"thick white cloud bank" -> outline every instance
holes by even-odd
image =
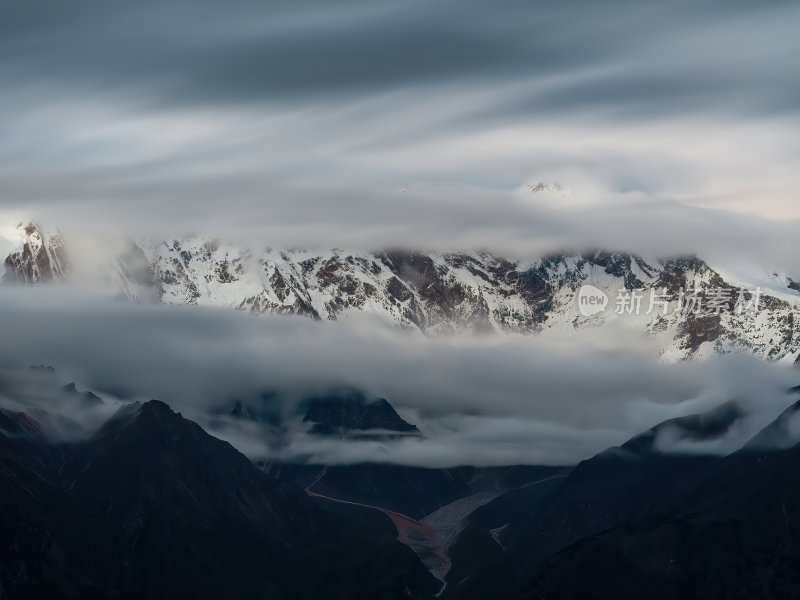
[[[717,453],[732,452],[794,401],[785,391],[798,383],[798,370],[746,356],[725,356],[678,364],[661,364],[648,340],[628,335],[599,338],[589,332],[565,341],[542,337],[429,339],[387,328],[370,320],[332,323],[287,317],[256,317],[222,309],[138,305],[97,299],[67,289],[0,289],[0,335],[4,341],[0,363],[11,368],[43,363],[55,365],[64,383],[74,380],[97,391],[109,401],[159,398],[251,456],[346,464],[366,460],[430,466],[517,464],[572,464],[668,419],[709,409],[731,399],[751,414],[710,450]],[[298,420],[279,436],[267,426],[212,414],[228,410],[237,398],[278,415],[289,416],[302,395],[350,385],[390,400],[404,418],[418,425],[425,437],[387,442],[345,442],[308,437]],[[259,401],[263,392],[274,393],[273,400]]]

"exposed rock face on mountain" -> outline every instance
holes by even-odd
[[[363,252],[250,249],[208,238],[191,237],[160,243],[127,243],[121,254],[108,260],[110,279],[122,294],[133,300],[155,299],[165,303],[225,306],[257,314],[288,314],[333,320],[360,313],[372,314],[399,327],[418,330],[430,335],[466,332],[524,334],[601,327],[612,321],[656,338],[666,358],[681,359],[704,353],[743,350],[771,359],[797,360],[800,354],[800,296],[787,277],[771,289],[764,289],[752,310],[739,301],[739,290],[746,290],[742,299],[749,302],[758,285],[732,281],[700,259],[692,257],[648,261],[633,255],[600,252],[556,255],[515,262],[485,253],[429,253],[394,251]],[[32,241],[6,259],[6,278],[34,283],[62,277],[65,271],[61,240],[52,236],[44,254]],[[579,310],[579,289],[589,283],[608,297],[606,308],[589,316]],[[682,311],[676,310],[680,302],[696,292],[697,303]],[[715,289],[729,290],[725,298],[715,297]],[[636,291],[626,300],[624,293]]]
[[[27,283],[46,282],[61,279],[68,273],[69,267],[62,239],[59,234],[50,234],[43,231],[37,226],[33,224],[20,224],[17,229],[20,236],[19,248],[8,255],[5,259],[5,279]]]

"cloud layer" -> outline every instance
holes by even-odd
[[[650,343],[635,336],[595,337],[591,332],[563,343],[538,337],[426,339],[366,321],[321,323],[292,317],[255,317],[232,311],[187,307],[145,306],[97,299],[63,289],[54,297],[52,287],[35,290],[0,289],[1,365],[10,367],[44,363],[56,365],[65,382],[75,380],[110,399],[146,400],[154,396],[208,427],[250,455],[340,463],[370,460],[431,466],[511,464],[569,464],[623,441],[666,419],[705,410],[728,400],[738,400],[752,415],[731,440],[718,445],[717,451],[733,450],[779,414],[791,401],[785,390],[797,383],[797,371],[747,356],[734,356],[674,365],[660,364]],[[302,396],[345,384],[389,399],[405,419],[419,426],[427,439],[381,443],[320,440],[305,435],[298,420],[279,440],[269,427],[222,418],[237,399],[282,415],[291,414]]]
[[[800,12],[796,2],[630,2],[414,1],[324,3],[143,1],[127,6],[82,0],[64,6],[42,2],[0,3],[0,111],[15,118],[0,122],[0,217],[32,216],[76,230],[238,233],[272,245],[478,247],[522,254],[565,246],[597,245],[661,253],[696,251],[729,256],[743,248],[771,267],[798,267],[788,248],[798,232],[798,87],[796,26]],[[527,193],[525,185],[559,180],[571,193],[566,197]]]

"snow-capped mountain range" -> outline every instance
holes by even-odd
[[[666,359],[680,359],[709,353],[745,350],[766,358],[796,362],[800,356],[800,284],[785,276],[773,275],[769,290],[761,284],[736,281],[695,256],[655,260],[627,254],[598,251],[552,255],[518,262],[483,253],[439,253],[396,251],[327,251],[254,249],[210,238],[193,236],[161,242],[125,242],[123,250],[104,259],[107,278],[124,296],[134,301],[156,300],[168,304],[224,306],[257,314],[292,314],[334,320],[358,313],[371,313],[399,327],[414,329],[429,335],[460,333],[530,334],[571,331],[615,323],[656,338]],[[57,233],[50,234],[31,224],[18,226],[19,242],[5,260],[4,282],[34,284],[69,279],[71,271],[69,244]],[[588,283],[609,297],[605,310],[587,315],[578,308],[579,289]],[[703,307],[711,305],[717,289],[729,289],[729,296],[714,310],[676,310],[687,295],[697,294]],[[623,295],[636,290],[632,297],[641,296],[639,312],[621,304]],[[748,308],[737,304],[740,290],[746,290],[742,300],[752,301],[757,287],[756,303]],[[660,301],[648,309],[651,296]]]

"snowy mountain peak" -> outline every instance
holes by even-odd
[[[540,181],[535,184],[530,184],[526,185],[526,190],[531,193],[536,194],[543,194],[567,197],[571,194],[558,182],[546,182]]]
[[[4,279],[26,283],[34,283],[51,281],[63,279],[70,269],[66,255],[63,240],[59,232],[49,233],[32,223],[19,223],[16,228],[18,239],[16,247],[5,259],[5,272]]]
[[[468,332],[498,334],[568,333],[580,329],[615,326],[655,338],[665,358],[675,360],[716,352],[746,351],[771,359],[797,360],[800,355],[800,298],[787,286],[784,293],[732,280],[695,256],[657,260],[599,250],[578,253],[556,254],[523,261],[510,260],[486,253],[429,253],[394,250],[366,252],[336,249],[325,252],[244,247],[229,241],[194,236],[158,242],[125,242],[120,253],[106,258],[111,281],[122,295],[134,301],[158,301],[168,304],[223,306],[256,314],[291,314],[332,321],[367,312],[395,326],[434,335]],[[34,226],[25,227],[25,243],[6,259],[7,278],[32,283],[62,278],[67,271],[63,244],[59,236],[47,236]],[[588,311],[580,303],[586,289],[606,298],[598,310]],[[700,311],[685,310],[690,301]],[[758,310],[741,310],[748,303]]]

